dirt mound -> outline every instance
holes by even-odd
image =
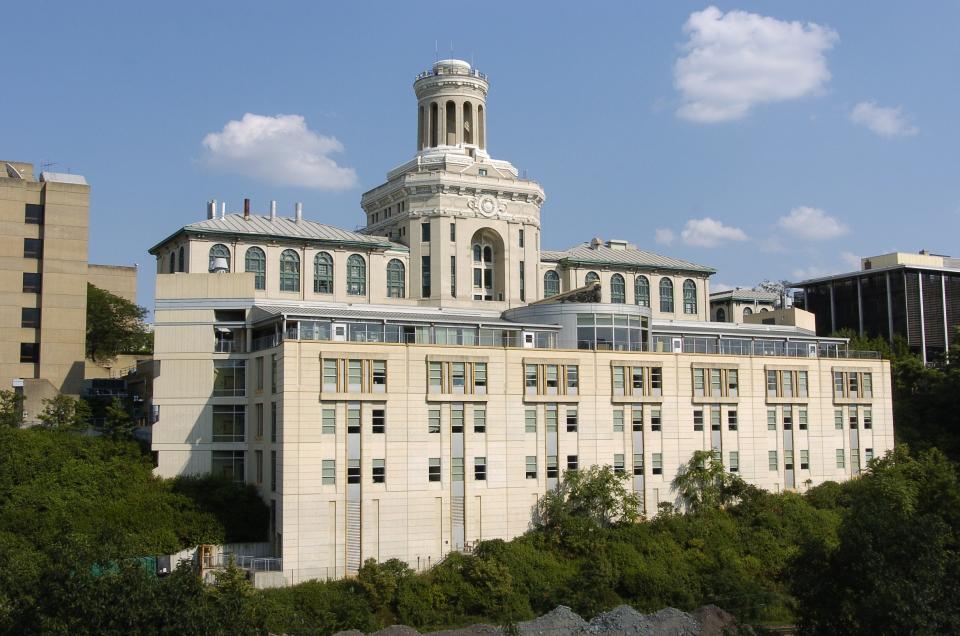
[[[588,623],[568,607],[560,605],[550,612],[538,618],[516,624],[521,636],[564,636],[585,633]]]
[[[475,624],[470,626],[462,628],[438,631],[426,634],[423,636],[502,636],[503,631],[499,628],[488,624]]]

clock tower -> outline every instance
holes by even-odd
[[[541,298],[539,267],[540,212],[545,193],[537,182],[519,178],[517,169],[507,161],[492,159],[487,150],[487,96],[489,85],[488,77],[461,60],[440,60],[413,81],[417,103],[416,156],[388,173],[386,182],[362,195],[361,203],[367,219],[363,233],[385,236],[410,248],[407,275],[408,297],[423,305],[484,308],[500,311]]]

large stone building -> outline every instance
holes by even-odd
[[[205,219],[179,229],[150,250],[157,260],[153,445],[160,475],[215,472],[258,487],[271,508],[271,539],[278,569],[288,582],[350,574],[367,558],[400,558],[421,569],[482,539],[513,537],[528,530],[535,501],[568,470],[605,463],[628,475],[648,515],[674,497],[670,481],[695,450],[711,449],[746,480],[768,489],[798,489],[855,475],[870,458],[893,447],[889,365],[879,359],[848,356],[844,342],[792,326],[710,322],[708,267],[647,252],[623,240],[594,239],[562,251],[540,250],[542,188],[505,161],[490,158],[486,145],[487,78],[463,61],[445,60],[417,77],[417,154],[362,197],[367,226],[357,233],[306,220],[298,205],[293,217],[254,213],[247,201],[242,213],[219,213],[212,201]]]
[[[896,252],[862,259],[860,271],[841,274],[798,282],[792,285],[802,291],[798,295],[798,304],[816,315],[816,329],[818,334],[831,334],[842,329],[850,329],[864,336],[885,338],[891,341],[898,336],[904,338],[912,351],[920,355],[924,362],[934,361],[949,349],[960,322],[960,259],[923,252],[915,253]]]

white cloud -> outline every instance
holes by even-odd
[[[840,257],[844,264],[847,265],[849,269],[855,270],[860,270],[861,266],[861,258],[855,254],[848,251],[841,251]]]
[[[316,133],[308,128],[303,117],[299,115],[278,115],[274,117],[246,113],[241,120],[228,121],[222,131],[206,135],[203,140],[205,151],[203,162],[210,168],[224,172],[239,174],[276,185],[305,187],[326,190],[342,190],[356,185],[357,177],[354,169],[339,166],[329,155],[343,151],[343,146],[337,139]]]
[[[918,128],[912,125],[904,118],[901,107],[882,107],[871,101],[865,101],[855,105],[850,114],[850,119],[855,123],[864,126],[876,134],[887,138],[917,135]]]
[[[813,240],[819,240],[834,239],[847,233],[850,229],[837,219],[826,214],[823,210],[806,206],[793,208],[788,215],[780,218],[777,224],[782,228],[801,238]]]
[[[796,282],[808,279],[817,278],[835,273],[829,269],[817,266],[810,266],[806,268],[799,268],[792,271],[793,282]]]
[[[719,292],[728,291],[735,289],[735,287],[731,285],[725,283],[719,282],[710,282],[710,289],[711,293]]]
[[[654,238],[656,243],[671,246],[675,239],[675,234],[671,229],[665,228],[660,228],[655,230],[655,234]]]
[[[731,11],[724,13],[714,6],[692,13],[682,29],[689,38],[683,47],[685,53],[674,65],[674,85],[681,94],[682,103],[676,114],[684,119],[708,123],[735,120],[746,116],[752,107],[758,104],[796,99],[818,91],[830,78],[825,54],[838,38],[835,31],[814,23],[788,22],[744,11]]]
[[[684,243],[691,246],[708,247],[714,247],[728,241],[747,241],[747,236],[741,229],[724,225],[722,222],[707,217],[702,219],[692,219],[687,221],[684,228],[681,232],[681,237]]]

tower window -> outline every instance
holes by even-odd
[[[300,258],[296,251],[287,249],[281,254],[280,265],[280,291],[295,292],[299,291],[300,287]]]
[[[350,295],[366,295],[366,265],[363,257],[357,254],[352,254],[347,261],[347,293]]]
[[[245,256],[245,270],[255,274],[255,289],[261,290],[265,289],[265,271],[266,259],[264,251],[260,248],[256,247],[252,247],[247,249]],[[170,267],[173,268],[173,262]]]

